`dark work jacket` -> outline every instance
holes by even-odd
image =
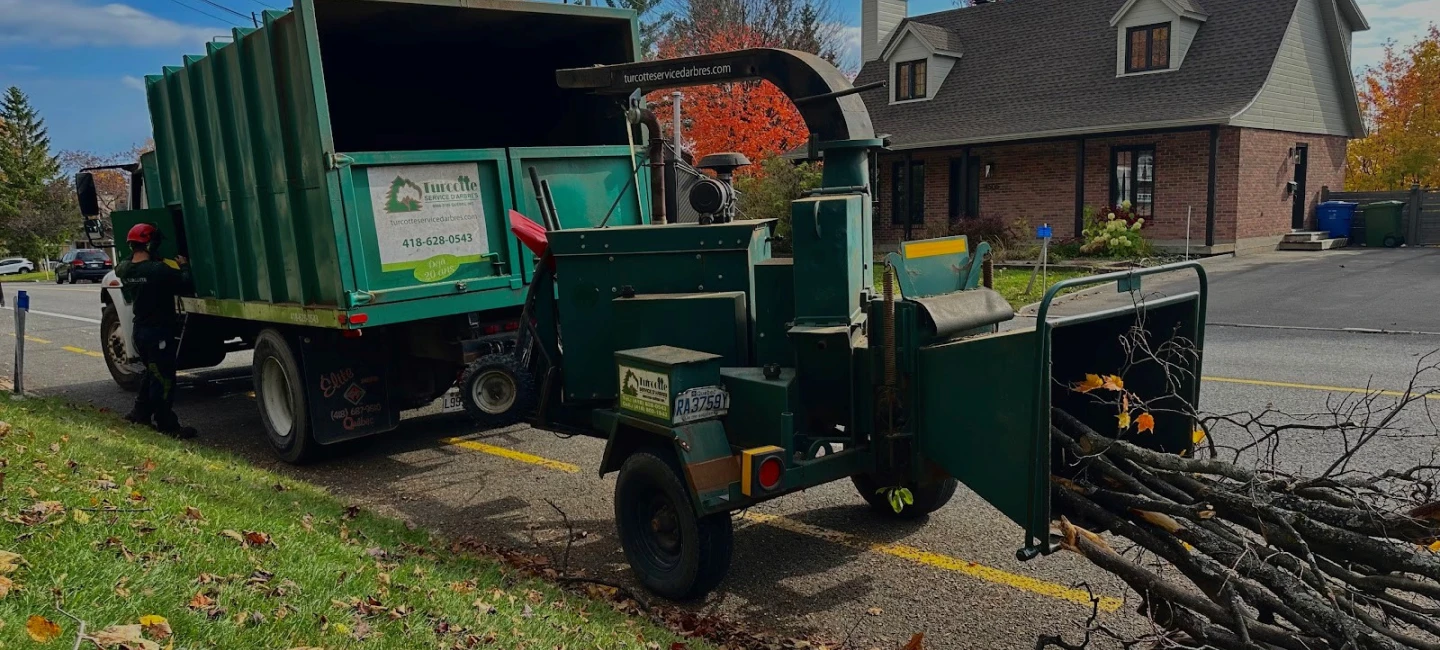
[[[187,268],[180,270],[171,267],[162,261],[152,259],[139,262],[123,260],[116,268],[116,273],[122,283],[122,293],[133,309],[134,324],[138,326],[174,326],[176,313],[176,298],[189,290],[190,276]]]

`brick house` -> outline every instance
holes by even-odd
[[[864,94],[877,132],[890,136],[891,149],[879,157],[875,233],[879,248],[900,240],[947,235],[966,219],[993,215],[1034,226],[1049,222],[1058,238],[1079,235],[1084,208],[1130,200],[1147,219],[1147,236],[1162,248],[1184,247],[1187,231],[1196,251],[1215,253],[1274,247],[1281,235],[1309,224],[1322,186],[1341,187],[1347,140],[1365,134],[1349,64],[1352,33],[1369,27],[1354,0],[1005,0],[907,18],[907,0],[862,0],[862,67],[855,85],[888,80],[888,89]]]

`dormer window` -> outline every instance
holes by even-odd
[[[897,63],[895,67],[895,101],[922,99],[926,97],[927,89],[927,59],[922,59]]]
[[[1130,73],[1164,70],[1170,68],[1170,23],[1163,23],[1129,28],[1127,32],[1125,66],[1125,72]]]

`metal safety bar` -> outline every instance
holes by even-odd
[[[1047,378],[1041,383],[1035,416],[1032,443],[1035,449],[1048,448],[1051,395],[1051,383],[1048,370],[1051,360],[1051,333],[1053,325],[1047,320],[1052,301],[1067,289],[1115,282],[1119,292],[1140,291],[1142,277],[1190,269],[1195,272],[1199,285],[1197,314],[1201,322],[1197,328],[1195,342],[1197,349],[1203,350],[1204,318],[1208,294],[1208,276],[1203,266],[1197,261],[1187,261],[1143,269],[1135,269],[1060,281],[1047,290],[1037,311],[1036,335],[1038,350],[1036,376]],[[1048,494],[1050,454],[1036,454],[1032,461],[1029,512],[1035,512],[1039,495]],[[1018,559],[1025,561],[1043,554],[1047,555],[1059,549],[1058,542],[1048,539],[1038,539],[1028,534],[1026,546],[1015,553]],[[1202,359],[1196,358],[1195,376],[1200,377]],[[1138,304],[1136,310],[1143,309],[1144,305]]]

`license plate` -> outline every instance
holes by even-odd
[[[707,386],[688,389],[677,395],[672,419],[674,423],[686,423],[724,415],[728,412],[729,402],[729,394],[720,386]]]
[[[458,387],[453,387],[443,395],[440,399],[442,413],[450,413],[459,412],[464,410],[464,405]]]

